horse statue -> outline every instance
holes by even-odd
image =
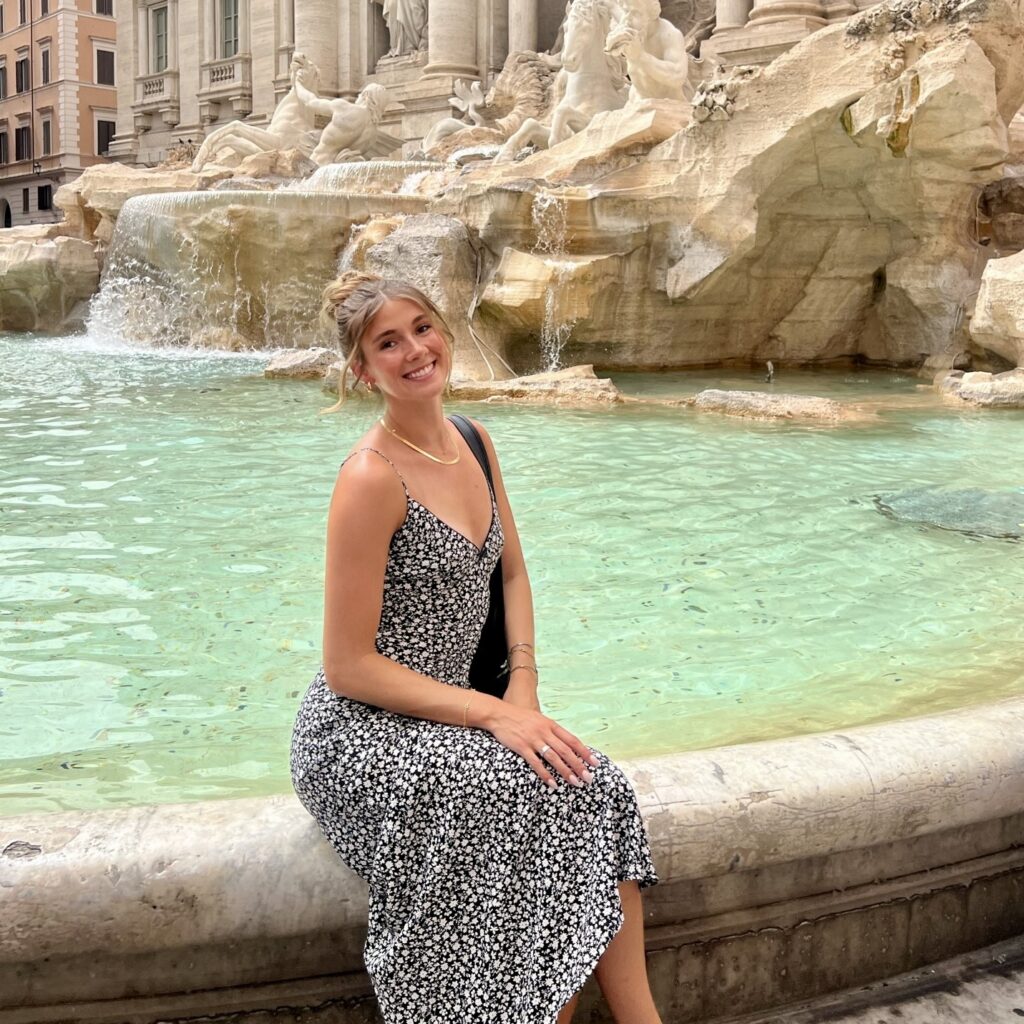
[[[308,157],[317,143],[317,136],[313,110],[300,99],[296,90],[296,82],[314,94],[318,93],[320,76],[317,66],[303,54],[296,51],[290,65],[291,89],[277,105],[268,125],[264,128],[236,120],[219,127],[206,137],[191,165],[192,173],[198,173],[209,165],[235,169],[247,156],[278,150],[298,149]]]
[[[623,61],[619,55],[605,53],[605,43],[615,12],[609,0],[573,0],[566,17],[560,69],[553,86],[553,102],[549,125],[533,118],[527,119],[498,152],[495,162],[509,162],[524,146],[531,144],[539,148],[550,148],[569,138],[586,127],[597,113],[622,108],[629,96]]]

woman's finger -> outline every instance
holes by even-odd
[[[557,784],[551,773],[538,754],[528,747],[526,749],[517,751],[531,766],[542,781],[551,789],[557,789]]]
[[[582,785],[583,783],[571,765],[564,759],[559,751],[555,746],[548,744],[542,756],[564,779],[574,785]]]
[[[554,727],[557,736],[564,742],[569,745],[580,759],[591,766],[598,766],[600,762],[587,745],[580,740],[573,734],[556,723]]]
[[[565,743],[556,736],[552,736],[552,749],[557,752],[563,763],[570,768],[571,772],[585,782],[591,781],[591,776],[586,763],[569,744]]]

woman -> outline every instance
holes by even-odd
[[[491,441],[479,425],[494,476],[494,493],[458,430],[443,416],[442,397],[451,369],[451,335],[434,303],[408,284],[348,273],[325,291],[325,307],[336,319],[346,363],[336,410],[344,399],[347,373],[383,398],[383,414],[340,467],[327,525],[323,662],[302,702],[293,734],[291,760],[294,789],[345,863],[369,883],[369,918],[364,957],[387,1024],[567,1024],[580,987],[594,969],[617,1022],[661,1024],[647,985],[640,889],[657,881],[634,793],[618,767],[539,711],[531,592],[519,540]],[[468,672],[488,609],[488,577],[501,556],[511,673],[504,700],[469,688]]]

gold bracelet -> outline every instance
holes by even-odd
[[[510,674],[515,671],[520,669],[530,671],[534,673],[534,675],[539,675],[538,670],[534,667],[527,665],[515,665],[510,670]]]
[[[528,650],[532,652],[534,649],[534,645],[525,642],[521,642],[513,645],[509,648],[508,653],[511,657],[512,652],[520,648],[530,649]]]
[[[463,727],[468,727],[468,709],[472,698],[471,694],[470,697],[466,700],[463,711]]]

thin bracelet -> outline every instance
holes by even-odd
[[[510,674],[517,670],[524,670],[531,671],[535,675],[539,675],[538,670],[534,667],[526,665],[515,665],[510,670]]]
[[[525,648],[534,651],[534,645],[529,643],[524,642],[520,642],[513,645],[509,648],[508,653],[510,656],[512,652],[520,648]]]
[[[463,711],[463,727],[468,727],[468,710],[472,697],[472,693],[469,698],[466,700]]]

